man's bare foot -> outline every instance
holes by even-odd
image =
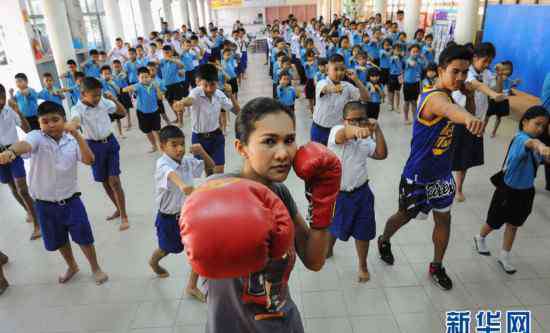
[[[95,272],[92,273],[93,276],[96,283],[96,285],[100,285],[108,281],[108,275],[105,273],[100,269]]]
[[[463,193],[461,192],[457,192],[455,196],[456,201],[459,202],[464,202],[466,199]]]
[[[7,255],[6,255],[2,252],[0,252],[0,266],[2,266],[8,263],[9,259]]]
[[[41,238],[41,233],[40,229],[35,229],[31,235],[30,238],[31,241]]]
[[[196,287],[187,287],[186,290],[186,294],[194,298],[203,303],[206,303],[206,296]]]
[[[157,275],[160,278],[166,278],[170,276],[169,272],[164,268],[157,263],[153,263],[150,259],[149,264],[152,269]]]
[[[8,281],[4,278],[2,278],[4,277],[0,278],[0,295],[1,295],[6,291],[9,286],[9,285]]]
[[[79,272],[79,268],[78,267],[74,267],[74,268],[69,267],[65,273],[65,274],[59,277],[58,282],[61,284],[67,283],[70,280]]]
[[[121,220],[121,224],[119,228],[119,231],[124,231],[130,228],[129,221],[128,222],[128,217],[123,217]]]
[[[106,219],[107,221],[111,221],[116,219],[120,217],[120,213],[119,211],[115,211],[112,215],[107,217]]]
[[[369,281],[370,280],[370,276],[368,270],[360,270],[358,274],[358,282],[360,283],[364,283]]]

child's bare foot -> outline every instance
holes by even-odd
[[[118,210],[116,211],[110,216],[106,218],[107,221],[111,221],[116,219],[120,217],[120,213]]]
[[[358,274],[358,282],[360,283],[364,283],[369,281],[370,280],[370,276],[368,270],[360,270]]]
[[[156,273],[159,278],[166,278],[170,276],[169,272],[164,268],[157,263],[152,262],[150,259],[149,264],[154,272]]]
[[[121,220],[121,224],[119,228],[119,231],[124,231],[130,228],[129,224],[128,217],[123,217]]]
[[[69,267],[65,273],[65,274],[59,277],[58,282],[61,284],[67,283],[70,280],[79,272],[79,268],[77,267],[71,268],[73,267]]]
[[[466,199],[463,193],[461,192],[457,192],[455,196],[456,201],[459,202],[464,202]]]
[[[190,296],[194,298],[203,303],[206,303],[206,296],[196,287],[187,287],[186,289],[186,293]]]
[[[33,232],[30,237],[30,239],[31,241],[41,238],[41,232],[39,228],[35,228]]]
[[[108,275],[105,273],[100,269],[98,270],[92,274],[96,283],[96,285],[100,285],[108,281]]]

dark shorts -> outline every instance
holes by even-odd
[[[505,100],[501,102],[495,102],[494,100],[490,99],[489,100],[489,104],[487,112],[487,117],[494,115],[498,116],[499,117],[508,116],[510,113],[510,105],[508,100]]]
[[[160,131],[161,123],[160,112],[156,111],[151,113],[145,113],[137,110],[137,116],[138,120],[139,128],[143,133],[147,134],[153,131]]]
[[[388,86],[388,90],[391,92],[395,92],[400,90],[401,88],[401,84],[399,81],[399,75],[389,75]]]
[[[514,189],[504,185],[496,189],[493,195],[488,212],[486,223],[493,229],[499,229],[503,224],[507,223],[518,227],[523,225],[531,213],[535,194],[534,188],[526,189],[522,190]]]
[[[25,117],[25,118],[29,124],[31,130],[39,130],[40,128],[38,118],[37,116],[33,116],[31,117]]]
[[[225,137],[220,129],[215,130],[207,135],[193,132],[192,135],[192,144],[200,143],[204,149],[214,161],[216,166],[220,166],[225,164]],[[198,159],[203,159],[198,155],[194,155]]]
[[[416,102],[420,93],[420,85],[419,81],[414,83],[404,83],[403,87],[404,99],[405,101],[410,102]]]
[[[16,179],[21,178],[26,178],[26,172],[24,166],[24,162],[21,157],[17,157],[15,160],[8,164],[4,165],[0,165],[0,183],[5,184],[10,183]]]
[[[363,185],[351,192],[345,192],[341,191],[338,195],[335,208],[335,212],[330,229],[331,234],[335,237],[343,241],[347,241],[350,236],[357,240],[368,241],[374,239],[376,232],[376,225],[374,207],[374,196],[367,182]]]
[[[129,93],[124,92],[119,95],[118,94],[118,99],[121,104],[128,110],[132,108],[133,108],[132,98],[131,97]]]
[[[47,251],[55,251],[69,242],[69,234],[74,243],[81,245],[90,245],[94,243],[93,235],[85,207],[79,197],[68,200],[64,205],[56,203],[47,203],[39,201],[34,201],[34,206],[39,224],[41,229],[43,241]]]
[[[228,84],[230,85],[232,89],[232,93],[234,94],[238,94],[239,88],[237,78],[233,78],[228,80]]]
[[[157,234],[158,241],[158,245],[160,249],[167,253],[173,253],[175,254],[183,252],[183,245],[181,240],[179,224],[178,223],[178,219],[176,215],[168,215],[158,212],[155,223]]]
[[[367,110],[367,114],[368,118],[371,118],[378,119],[380,111],[380,103],[368,102],[366,104]]]
[[[167,85],[166,88],[165,96],[171,106],[175,101],[182,99],[185,95],[185,87],[183,83],[184,82],[180,82],[169,85]]]
[[[465,171],[472,167],[479,166],[484,164],[484,143],[483,138],[478,137],[468,132],[464,125],[455,125],[453,135],[452,148],[452,171]]]
[[[193,88],[196,86],[195,78],[196,74],[196,69],[193,70],[185,72],[185,84],[187,87],[187,94],[185,97],[188,95],[189,91],[189,86]]]
[[[399,210],[406,211],[408,218],[416,218],[421,212],[423,215],[420,219],[426,218],[429,212],[433,210],[441,212],[445,212],[450,211],[454,198],[456,189],[456,185],[453,177],[450,174],[448,177],[430,182],[426,184],[417,183],[402,176],[399,187]]]
[[[114,135],[111,134],[105,143],[91,140],[86,140],[95,157],[94,162],[91,167],[94,179],[97,182],[103,182],[107,181],[109,176],[116,176],[120,175],[120,159],[119,154],[120,148],[119,144]]]
[[[315,97],[315,80],[313,79],[307,79],[305,87],[305,94],[307,99],[314,99]]]
[[[311,141],[320,143],[326,146],[327,146],[331,128],[321,127],[323,126],[318,125],[314,122],[312,122],[310,133],[311,139]]]
[[[380,83],[384,85],[387,85],[389,81],[389,76],[390,76],[389,72],[389,68],[381,68],[380,73]]]
[[[166,112],[165,107],[163,101],[164,100],[157,100],[158,109],[157,111],[161,114],[165,114]]]

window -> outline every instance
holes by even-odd
[[[82,11],[87,40],[89,49],[97,49],[106,50],[107,48],[104,31],[104,25],[103,21],[105,14],[103,7],[103,0],[80,0],[81,9]]]

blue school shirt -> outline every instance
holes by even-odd
[[[39,92],[37,98],[46,101],[54,102],[60,105],[64,105],[62,103],[62,98],[59,96],[55,95],[51,92],[46,89],[43,89],[43,90]]]
[[[214,48],[220,48],[222,46],[224,39],[222,36],[218,35],[217,35],[214,41]]]
[[[404,82],[407,83],[415,83],[420,82],[423,67],[419,57],[407,57],[404,61]],[[412,67],[409,63],[410,59],[416,62],[417,63],[413,66]]]
[[[110,83],[105,80],[106,79],[101,79],[100,81],[102,85],[102,92],[105,93],[109,92],[110,93],[114,96],[118,96],[120,92],[119,91],[117,88],[120,88],[114,86]]]
[[[525,144],[527,140],[532,139],[528,134],[522,131],[519,131],[514,138],[505,164],[504,182],[510,187],[517,189],[528,189],[533,187],[537,169],[542,160],[540,155],[526,148]]]
[[[380,68],[387,69],[391,68],[390,67],[391,52],[381,49],[380,52]]]
[[[427,63],[431,63],[434,62],[434,57],[433,48],[431,52],[429,49],[431,46],[426,45],[422,47],[422,54],[426,60]]]
[[[362,43],[362,39],[363,39],[361,34],[360,33],[356,31],[352,31],[352,42],[353,46],[357,45],[361,45]]]
[[[406,42],[397,41],[393,44],[396,45],[398,45],[401,51],[402,56],[403,55],[407,54],[408,50],[408,46]]]
[[[113,80],[117,85],[121,90],[129,85],[127,75],[123,72],[118,73],[114,72],[112,74]]]
[[[548,73],[545,77],[543,84],[541,95],[542,107],[543,105],[546,109],[550,117],[550,73]]]
[[[333,55],[337,53],[338,49],[338,47],[334,45],[329,45],[327,48],[327,59],[331,59],[329,58],[333,56]]]
[[[342,48],[338,48],[337,53],[343,56],[344,58],[344,63],[347,68],[351,68],[352,53],[350,48],[346,49]]]
[[[136,58],[137,69],[144,67],[147,67],[147,65],[149,62],[149,61],[148,57],[145,56],[141,58]]]
[[[316,83],[317,82],[319,82],[327,78],[327,74],[325,73],[317,72],[315,76]]]
[[[93,77],[99,79],[100,77],[100,67],[99,65],[94,63],[90,60],[83,65],[83,70],[84,74],[88,77]]]
[[[236,78],[237,77],[236,68],[236,61],[234,57],[231,57],[227,60],[222,59],[221,63],[223,67],[224,70],[230,79]]]
[[[17,103],[20,110],[24,117],[32,117],[37,116],[38,100],[38,94],[33,88],[28,88],[29,93],[26,97],[19,91],[16,92],[15,97]]]
[[[392,56],[390,60],[390,75],[398,75],[402,74],[403,68],[403,64],[402,60],[398,57],[394,56]]]
[[[370,99],[369,102],[379,104],[381,103],[381,94],[374,88],[374,84],[370,82],[368,82],[367,85],[367,89],[369,92]],[[384,86],[380,83],[378,83],[378,84],[382,91],[384,90]]]
[[[180,60],[183,64],[186,72],[189,72],[193,70],[194,69],[194,65],[195,55],[192,53],[188,51],[186,52],[182,52],[181,57],[180,55]]]
[[[219,90],[224,91],[224,86],[226,82],[226,80],[225,75],[223,71],[218,71],[218,89],[221,89]]]
[[[127,75],[127,77],[129,84],[134,84],[138,82],[138,74],[137,72],[138,66],[137,62],[134,62],[128,61],[124,63],[123,68]]]
[[[318,71],[318,66],[316,62],[315,62],[312,64],[305,63],[304,69],[305,71],[306,78],[309,80],[314,79]]]
[[[164,80],[157,75],[154,79],[154,83],[158,86],[161,92],[163,93],[167,91],[166,84],[165,86]]]
[[[294,105],[296,97],[296,93],[295,88],[291,86],[283,87],[278,85],[277,90],[277,99],[282,105],[286,106],[290,106]]]
[[[373,59],[379,59],[380,57],[380,44],[376,42],[372,41],[368,44],[367,45],[367,52],[370,58],[371,57]]]
[[[422,88],[421,86],[422,91],[425,90],[429,90],[433,89],[435,84],[435,79],[437,78],[430,79],[426,77],[426,78],[422,80]]]
[[[437,94],[445,94],[450,102],[454,103],[452,99],[448,94],[441,90],[436,89],[421,93],[418,102],[416,112],[416,120],[413,124],[413,131],[410,154],[403,171],[403,177],[412,180],[421,184],[426,184],[438,180],[452,177],[452,151],[451,147],[453,136],[454,124],[446,118],[442,117],[437,117],[430,121],[422,119],[420,114],[428,99]]]
[[[271,63],[273,67],[276,62],[277,64],[277,54],[281,51],[276,47],[274,47],[271,51]]]
[[[71,73],[67,73],[67,74],[63,76],[63,78],[65,81],[64,87],[70,88],[76,84],[76,81],[74,75]]]
[[[159,76],[164,80],[164,82],[167,86],[178,83],[183,81],[179,74],[180,68],[174,63],[165,59],[162,59],[159,66],[160,70]]]
[[[157,91],[155,85],[150,83],[149,87],[139,83],[133,86],[135,90],[137,97],[137,110],[143,113],[153,113],[157,111],[158,107],[157,100],[158,100],[157,95]]]
[[[356,73],[360,81],[364,84],[366,84],[368,81],[368,74],[369,68],[366,66],[362,68],[360,66],[356,65],[355,68]]]

